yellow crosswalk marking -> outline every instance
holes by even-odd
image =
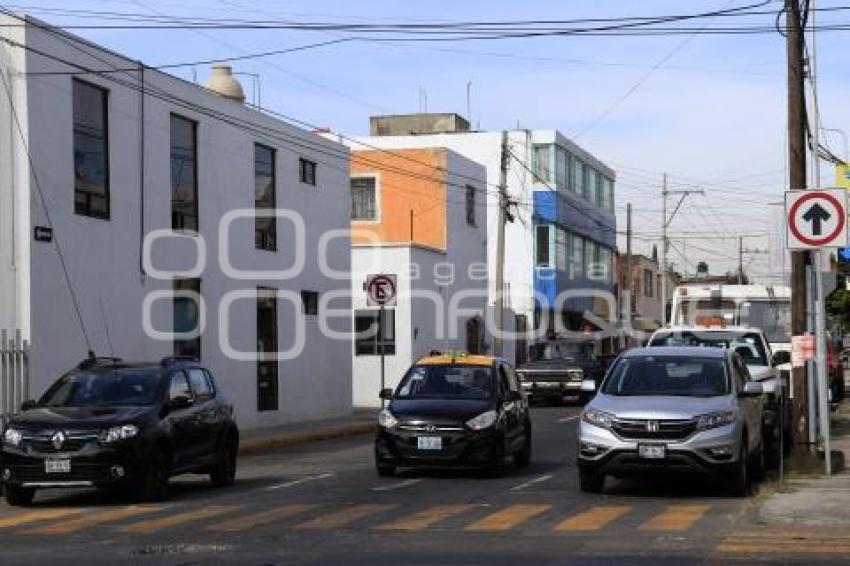
[[[28,531],[29,533],[40,534],[66,534],[76,532],[85,528],[122,519],[157,511],[161,509],[160,507],[148,506],[129,506],[96,513],[88,514],[81,517],[75,517],[69,520],[64,521],[48,525]]]
[[[524,522],[549,510],[553,506],[548,504],[516,504],[491,514],[467,526],[464,530],[471,531],[506,531]]]
[[[154,532],[164,528],[179,525],[221,515],[236,510],[240,506],[216,505],[209,506],[196,509],[157,519],[153,519],[132,524],[120,529],[120,531],[124,532],[145,534]]]
[[[224,521],[207,527],[207,530],[221,532],[230,532],[246,530],[252,527],[273,522],[273,521],[286,519],[316,508],[319,505],[305,504],[291,504],[246,516]]]
[[[6,528],[39,521],[62,518],[71,515],[82,513],[85,509],[70,509],[62,508],[60,509],[46,509],[27,512],[7,517],[0,518],[0,528]]]
[[[476,506],[467,504],[457,504],[453,505],[440,505],[429,508],[419,512],[376,527],[377,529],[384,530],[417,531],[424,529],[434,524],[453,516],[461,513]]]
[[[631,510],[631,506],[609,505],[603,505],[594,507],[578,514],[568,518],[557,525],[554,530],[561,532],[582,532],[599,530],[615,520],[623,516]]]
[[[324,515],[297,525],[295,527],[296,529],[317,530],[326,530],[344,527],[360,519],[392,509],[396,505],[382,504],[364,504],[352,506],[336,512]]]
[[[654,517],[639,527],[640,530],[657,531],[683,531],[688,529],[698,520],[702,517],[709,508],[707,505],[671,505],[666,508],[664,512]]]

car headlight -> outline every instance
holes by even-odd
[[[398,420],[394,416],[388,409],[383,409],[378,415],[378,422],[379,426],[389,429],[393,428],[398,425]]]
[[[702,415],[697,418],[697,430],[705,430],[722,426],[734,423],[737,415],[735,410],[726,410]]]
[[[584,421],[599,427],[609,429],[615,416],[606,412],[593,409],[586,409],[582,414],[582,418]]]
[[[134,437],[138,432],[138,427],[134,425],[124,425],[120,426],[112,427],[101,432],[100,437],[100,441],[103,443],[110,443]]]
[[[498,419],[498,412],[491,410],[483,413],[466,422],[467,427],[473,430],[479,431],[490,427],[495,424]]]
[[[5,443],[15,447],[19,446],[22,440],[22,432],[13,428],[7,428],[4,434],[4,441]]]

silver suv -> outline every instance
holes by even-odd
[[[719,479],[730,493],[740,496],[746,494],[751,476],[760,474],[764,464],[764,448],[762,440],[763,401],[761,384],[752,380],[745,364],[737,353],[730,349],[687,347],[654,347],[629,350],[618,358],[607,373],[598,393],[583,411],[580,425],[578,463],[581,489],[590,492],[598,492],[603,489],[606,476],[656,475],[662,473],[707,475]]]

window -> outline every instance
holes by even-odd
[[[613,180],[603,177],[604,206],[607,210],[613,212],[614,208],[614,189]]]
[[[310,291],[302,290],[301,293],[303,314],[310,316],[314,316],[318,315],[318,303],[319,293],[316,291]]]
[[[108,130],[108,111],[106,90],[75,79],[73,83],[73,147],[74,169],[74,205],[76,214],[105,219],[110,217]]]
[[[172,230],[198,231],[198,216],[197,155],[197,124],[191,120],[172,114],[170,122],[170,147],[172,196]]]
[[[654,287],[654,275],[652,270],[646,269],[644,271],[644,281],[643,285],[644,289],[644,295],[647,297],[653,297],[654,293],[653,289]]]
[[[276,194],[275,151],[271,148],[255,143],[254,150],[255,205],[256,211],[266,213],[262,217],[258,214],[255,218],[255,248],[263,250],[276,251],[276,218],[269,215],[276,209]]]
[[[376,177],[352,177],[350,181],[352,205],[351,214],[352,220],[363,221],[377,221],[377,200]]]
[[[551,262],[552,264],[550,247],[551,239],[551,226],[547,225],[536,225],[536,267],[551,267]]]
[[[608,206],[607,205],[606,189],[604,181],[605,181],[604,177],[600,174],[596,172],[595,179],[595,204],[599,207],[607,210]]]
[[[555,252],[556,260],[556,268],[561,271],[565,271],[567,268],[567,234],[565,230],[559,227],[558,226],[556,233],[556,248]]]
[[[257,288],[256,316],[257,324],[256,332],[257,352],[257,411],[270,411],[278,409],[278,363],[276,359],[278,348],[277,299],[275,289]]]
[[[377,309],[371,310],[361,310],[355,311],[355,355],[378,355],[382,353],[389,355],[395,355],[395,316],[394,309],[383,309],[383,320],[379,320],[381,311]]]
[[[180,398],[192,399],[193,398],[189,383],[185,374],[183,371],[178,371],[172,374],[169,391],[169,399],[174,400]]]
[[[475,212],[476,188],[470,185],[466,185],[466,198],[465,202],[466,206],[466,221],[469,226],[476,226]]]
[[[212,390],[206,372],[201,369],[193,368],[188,370],[189,379],[191,386],[191,388],[195,396],[199,398],[207,398],[212,396]]]
[[[597,177],[596,171],[592,167],[588,167],[586,174],[587,192],[586,196],[593,204],[598,204]]]
[[[584,248],[583,252],[585,261],[584,264],[584,271],[585,277],[589,278],[596,275],[595,271],[593,268],[595,264],[596,250],[597,244],[595,242],[588,240],[583,240]]]
[[[559,147],[558,146],[556,156],[556,180],[557,190],[562,191],[567,190],[568,180],[569,159],[569,155],[566,151]]]
[[[534,175],[538,178],[534,180],[544,183],[552,183],[552,171],[553,167],[552,160],[552,145],[534,145],[533,161],[534,165],[533,169]]]
[[[584,240],[581,236],[573,234],[572,239],[572,246],[570,255],[572,276],[580,276],[584,273]]]
[[[582,168],[583,169],[582,176],[582,182],[580,186],[581,192],[580,194],[586,199],[590,199],[590,187],[591,179],[590,177],[592,170],[588,165],[583,165]]]
[[[577,194],[581,194],[584,183],[584,169],[583,164],[574,154],[572,157],[572,183],[573,191]]]
[[[197,337],[189,338],[174,338],[174,355],[191,357],[200,360],[201,356],[200,315],[200,299],[201,283],[200,279],[174,279],[173,284],[174,295],[173,302],[173,325],[174,333],[196,333]]]
[[[299,158],[300,181],[303,183],[316,186],[317,182],[316,178],[317,166],[316,162],[303,158]]]

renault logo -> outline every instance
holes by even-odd
[[[646,431],[649,432],[654,433],[659,431],[659,422],[656,420],[647,420],[646,423]]]
[[[53,446],[55,450],[60,451],[66,439],[65,434],[61,431],[57,431],[52,435],[51,440]]]

